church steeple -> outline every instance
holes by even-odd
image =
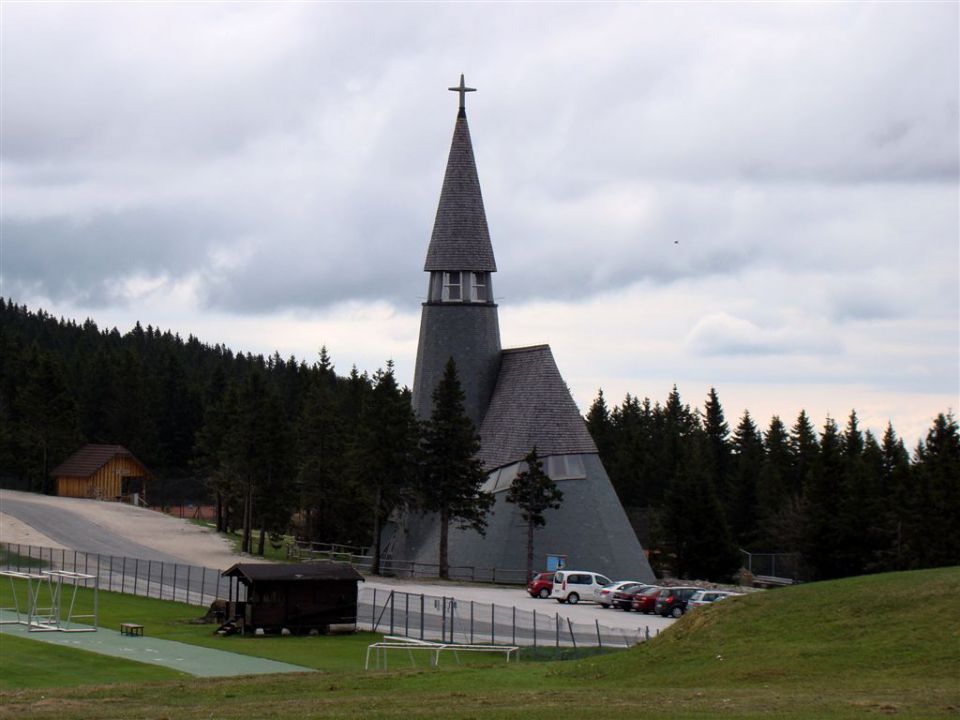
[[[497,271],[488,229],[469,128],[465,114],[464,94],[475,89],[465,87],[462,74],[460,86],[449,89],[460,93],[460,103],[434,226],[424,268],[428,272],[459,271],[486,273]]]
[[[465,410],[476,426],[480,425],[492,392],[499,363],[500,343],[497,310],[493,298],[491,276],[496,269],[465,109],[465,94],[475,90],[467,87],[461,74],[460,85],[449,89],[459,93],[459,107],[434,226],[423,269],[430,274],[427,297],[423,310],[413,392],[414,407],[419,417],[426,420],[431,414],[432,393],[449,358],[454,358],[465,397]]]

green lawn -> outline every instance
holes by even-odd
[[[364,672],[359,669],[369,636],[313,638],[220,638],[211,636],[209,626],[193,626],[182,620],[199,614],[197,608],[155,601],[104,597],[104,622],[134,611],[160,636],[306,665],[324,672],[236,679],[170,681],[133,685],[130,678],[117,677],[126,684],[17,690],[0,693],[0,718],[266,718],[515,718],[575,712],[577,716],[652,713],[660,720],[671,718],[958,718],[960,710],[960,615],[956,611],[960,588],[960,567],[937,570],[872,576],[787,588],[738,598],[691,613],[658,638],[633,650],[566,662],[524,662],[507,666],[502,660],[484,659],[480,665],[406,668],[398,660],[388,672]],[[105,683],[69,657],[56,657],[57,676],[86,675],[95,683]],[[2,653],[3,677],[8,660]]]

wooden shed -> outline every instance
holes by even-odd
[[[241,620],[245,629],[261,628],[268,632],[276,632],[286,629],[295,634],[315,630],[325,632],[333,625],[356,626],[358,599],[358,583],[364,579],[352,566],[344,563],[318,561],[298,564],[262,564],[246,563],[236,564],[221,574],[231,579],[228,618]],[[246,600],[240,601],[240,585],[244,586]]]
[[[141,505],[146,504],[146,485],[152,474],[127,449],[119,445],[87,444],[50,472],[55,479],[57,496],[77,497],[126,502]]]

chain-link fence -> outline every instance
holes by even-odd
[[[559,614],[550,614],[494,604],[462,600],[450,597],[419,594],[361,585],[358,590],[357,628],[388,634],[454,643],[484,643],[544,647],[628,647],[650,638],[650,628],[639,628],[635,631],[606,627],[598,622],[576,622]],[[207,607],[217,598],[225,598],[230,591],[230,579],[222,577],[220,570],[197,566],[25,545],[0,543],[0,568],[20,571],[65,570],[97,576],[100,589]],[[235,600],[246,600],[243,585],[236,582],[233,594]],[[94,581],[85,579],[81,584],[89,586]]]

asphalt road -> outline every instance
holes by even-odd
[[[163,553],[113,533],[101,526],[77,514],[65,509],[54,509],[50,506],[4,497],[0,509],[5,513],[20,520],[65,547],[90,553],[111,556],[136,558],[173,563],[183,563],[182,559]]]

